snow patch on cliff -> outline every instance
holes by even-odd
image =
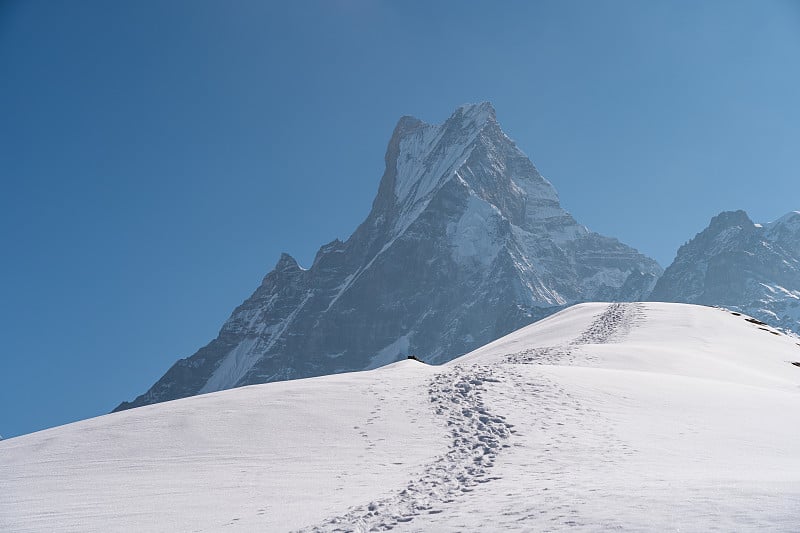
[[[382,366],[387,365],[407,356],[410,344],[409,335],[404,335],[381,350],[375,355],[371,359],[367,369],[374,369]]]
[[[452,243],[452,258],[458,263],[469,261],[476,262],[484,266],[489,266],[497,255],[503,244],[498,235],[498,225],[503,220],[499,209],[471,193],[469,197],[467,206],[461,218],[455,223],[448,224],[447,234]]]

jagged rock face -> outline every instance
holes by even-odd
[[[490,103],[461,106],[443,125],[430,125],[409,116],[399,120],[386,152],[386,169],[370,214],[346,242],[334,241],[321,248],[309,270],[302,269],[285,253],[252,296],[234,311],[216,339],[192,356],[177,362],[146,394],[117,408],[122,409],[231,387],[376,367],[413,354],[430,363],[445,362],[575,302],[593,300],[639,300],[648,295],[662,271],[656,262],[615,240],[589,231],[561,208],[556,191],[500,128]]]
[[[709,226],[688,243],[681,247],[673,264],[667,268],[650,297],[654,301],[664,301],[719,305],[743,312],[776,326],[800,333],[800,212],[792,212],[769,224],[755,224],[744,211],[722,212],[713,218]]]

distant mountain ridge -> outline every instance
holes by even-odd
[[[709,226],[678,250],[676,258],[658,281],[649,299],[655,301],[680,302],[722,306],[743,312],[770,324],[800,334],[800,212],[793,211],[768,224],[755,224],[743,210],[721,213],[712,219]]]
[[[653,260],[614,239],[589,231],[561,207],[556,191],[499,126],[491,103],[461,105],[444,124],[430,125],[410,116],[399,119],[385,154],[386,166],[370,214],[346,242],[336,240],[321,247],[309,269],[303,269],[286,253],[251,296],[233,312],[216,339],[190,357],[177,361],[157,383],[132,402],[122,402],[118,410],[244,385],[377,367],[414,353],[428,362],[438,363],[452,359],[571,304],[584,301],[633,301],[648,297],[663,269]]]

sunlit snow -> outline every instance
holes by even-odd
[[[0,531],[273,531],[300,530],[496,531],[605,530],[640,531],[796,531],[800,518],[800,369],[798,340],[727,310],[680,304],[579,304],[438,368],[407,360],[371,371],[246,387],[139,408],[0,442]]]

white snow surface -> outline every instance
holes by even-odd
[[[232,349],[224,358],[198,393],[202,394],[219,391],[229,388],[234,387],[272,346],[282,335],[293,321],[297,315],[314,293],[308,292],[296,308],[284,319],[276,324],[266,327],[262,324],[257,333],[262,334],[267,334],[268,341],[263,341],[261,337],[251,337],[246,339]]]
[[[217,391],[225,389],[228,383],[235,383],[243,377],[250,368],[256,363],[261,353],[254,349],[259,343],[259,339],[251,337],[244,340],[228,353],[204,386],[199,392],[201,394]]]
[[[648,303],[594,304],[574,306],[438,368],[408,360],[370,371],[239,388],[116,413],[0,442],[0,531],[371,531],[559,531],[796,531],[800,518],[800,368],[789,363],[800,360],[798,340],[726,310],[682,304]]]
[[[468,204],[461,218],[456,222],[448,225],[447,232],[453,243],[452,254],[454,261],[461,263],[469,261],[488,267],[496,257],[502,245],[497,236],[499,232],[499,226],[503,220],[502,214],[496,207],[472,194],[468,198]]]

